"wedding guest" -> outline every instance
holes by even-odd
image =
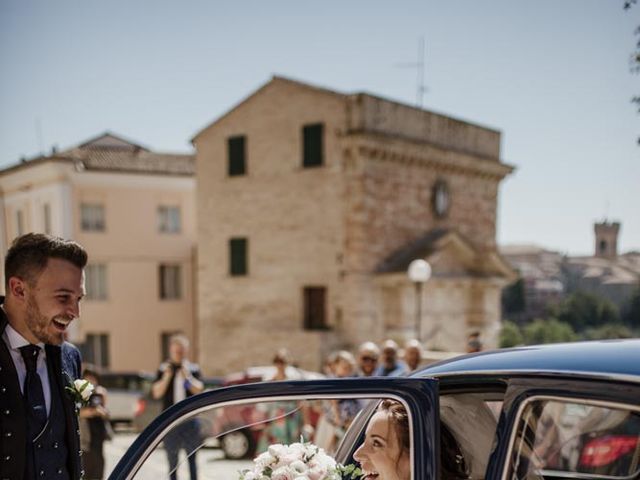
[[[81,479],[80,444],[78,434],[78,420],[73,400],[65,389],[81,376],[81,358],[78,349],[64,340],[69,326],[80,314],[80,302],[84,294],[84,268],[87,262],[87,252],[78,243],[49,235],[29,233],[14,240],[5,257],[5,298],[1,297],[0,326],[0,393],[3,413],[0,417],[3,456],[0,466],[2,478],[21,479],[48,478]]]
[[[404,348],[404,360],[409,370],[412,371],[416,370],[421,364],[423,355],[423,351],[421,343],[416,339],[410,339],[405,343]]]
[[[318,422],[314,443],[321,448],[328,452],[333,452],[346,431],[355,417],[362,408],[360,402],[356,399],[342,399],[338,400],[326,400],[323,404],[322,412]],[[346,378],[356,376],[356,362],[354,357],[350,352],[342,350],[335,353],[334,373],[336,378]]]
[[[358,350],[358,370],[357,375],[359,376],[366,377],[374,375],[375,371],[378,366],[378,361],[380,354],[380,349],[375,343],[368,341],[361,344]]]
[[[303,425],[303,418],[296,402],[288,401],[278,401],[274,402],[264,402],[259,405],[262,410],[270,420],[265,427],[258,443],[258,452],[266,451],[269,445],[279,443],[284,444],[288,444],[300,438]],[[274,374],[264,380],[271,381],[283,381],[289,379],[287,367],[292,364],[291,355],[287,349],[282,348],[277,351],[272,362],[276,369]]]
[[[188,361],[189,339],[180,333],[171,337],[169,341],[169,359],[161,364],[151,390],[153,398],[162,400],[163,410],[186,398],[203,391],[204,386],[201,380],[201,374],[198,365]],[[179,424],[166,434],[163,440],[169,464],[170,480],[176,480],[179,450],[184,449],[188,459],[191,480],[197,480],[196,453],[200,445],[200,438],[199,425],[196,419],[189,419]]]
[[[399,376],[405,374],[408,370],[405,363],[398,359],[398,346],[396,342],[388,338],[382,345],[382,364],[376,369],[375,376]]]
[[[366,428],[364,443],[354,452],[354,459],[359,462],[363,471],[363,478],[373,475],[379,480],[409,480],[411,476],[410,459],[410,436],[408,415],[405,408],[398,402],[390,400],[383,400],[375,413],[371,418]]]
[[[85,480],[102,480],[104,473],[104,441],[112,438],[112,431],[109,422],[109,413],[106,407],[107,397],[107,390],[100,384],[99,375],[91,370],[85,368],[82,377],[94,385],[94,390],[86,406],[82,407],[80,411],[80,432],[85,474]]]

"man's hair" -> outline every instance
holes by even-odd
[[[190,342],[188,338],[185,334],[181,333],[176,333],[171,336],[169,340],[169,344],[180,344],[183,348],[188,349],[190,346]]]
[[[5,287],[8,292],[9,281],[10,277],[17,277],[25,281],[30,285],[34,285],[39,275],[45,269],[49,259],[54,258],[66,260],[82,270],[87,264],[87,254],[83,247],[76,242],[49,235],[38,233],[29,233],[15,238],[5,257]]]

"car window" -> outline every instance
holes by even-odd
[[[480,479],[484,478],[492,448],[502,403],[502,394],[494,393],[465,393],[463,394],[449,394],[440,396],[441,443],[441,460],[442,478],[467,478]]]
[[[302,442],[320,448],[329,458],[333,456],[346,431],[359,414],[372,403],[378,405],[384,402],[379,398],[329,398],[320,400],[290,400],[266,401],[207,407],[194,416],[175,424],[162,436],[161,441],[147,458],[134,478],[156,480],[170,477],[174,472],[180,478],[189,478],[190,470],[196,468],[199,478],[242,478],[238,472],[255,470],[257,463],[253,460],[259,457],[263,459],[274,450],[273,445],[289,445]],[[355,460],[352,467],[360,467]],[[407,460],[411,456],[407,448]],[[295,468],[304,468],[300,464]],[[276,463],[273,469],[279,468]],[[254,478],[247,474],[246,478]],[[367,467],[372,469],[372,463]]]
[[[640,473],[640,412],[637,406],[624,406],[601,403],[555,399],[538,398],[528,402],[521,412],[510,458],[510,479],[534,479],[554,477],[591,478],[621,478],[634,477]]]

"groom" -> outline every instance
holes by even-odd
[[[0,477],[19,480],[40,478],[70,480],[82,478],[77,416],[74,405],[65,387],[80,376],[80,355],[78,349],[65,341],[65,333],[71,322],[79,317],[80,301],[84,294],[84,270],[87,260],[86,251],[77,243],[48,235],[31,233],[16,238],[7,253],[5,261],[5,284],[6,298],[1,297],[0,324],[0,397]]]

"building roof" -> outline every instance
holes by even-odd
[[[205,126],[192,137],[191,142],[195,143],[201,135],[248,101],[272,85],[277,84],[294,86],[313,92],[332,96],[342,99],[351,101],[358,105],[362,104],[364,99],[369,105],[366,115],[378,118],[374,113],[378,112],[380,105],[386,105],[403,111],[405,115],[410,114],[415,123],[420,117],[428,117],[447,124],[449,128],[454,124],[472,128],[485,134],[489,133],[499,139],[500,132],[495,129],[473,122],[452,117],[448,115],[386,98],[366,92],[355,92],[345,93],[278,75],[274,75],[269,81],[250,94],[229,110]],[[362,129],[368,131],[377,130],[365,121],[365,124],[352,126],[357,130]],[[421,135],[415,139],[423,140],[430,136],[426,134],[426,130],[430,130],[433,126],[429,128],[423,126],[419,128]],[[382,133],[390,127],[386,124],[378,133]],[[454,149],[455,145],[445,145],[449,148]],[[495,158],[494,154],[487,154],[488,157]],[[499,140],[495,140],[496,144],[499,149]],[[479,144],[474,148],[481,148]],[[361,122],[364,117],[360,116]]]
[[[1,174],[48,161],[61,162],[73,162],[79,171],[94,171],[189,176],[195,175],[195,155],[187,154],[159,153],[153,152],[142,146],[110,132],[106,132],[75,147],[47,156],[42,156],[13,165],[0,171]]]
[[[515,279],[515,273],[497,252],[488,252],[480,251],[465,237],[453,229],[436,228],[427,232],[422,236],[398,249],[381,262],[376,269],[376,273],[393,273],[406,272],[411,262],[416,259],[427,259],[434,254],[450,247],[455,249],[462,264],[466,265],[467,271],[471,274],[479,276],[501,276],[511,279]]]

